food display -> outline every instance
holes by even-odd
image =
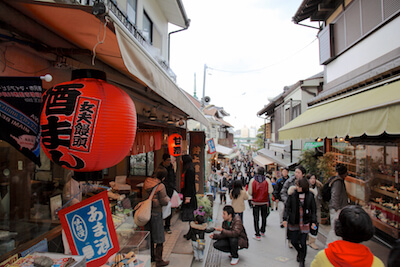
[[[136,263],[138,263],[137,257],[133,251],[128,252],[130,253],[124,254],[116,254],[112,260],[112,267],[135,266]]]
[[[400,192],[398,189],[398,184],[394,183],[395,179],[393,178],[393,182],[390,181],[392,177],[384,175],[377,175],[372,184],[370,201],[369,206],[369,212],[374,221],[374,225],[378,228],[394,236],[399,236],[400,230],[400,202],[399,200]]]

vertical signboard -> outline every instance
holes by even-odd
[[[209,150],[209,154],[212,154],[216,152],[216,148],[215,143],[213,138],[212,138],[208,140],[207,139],[207,143]]]
[[[265,131],[264,136],[265,134],[265,139],[271,139],[271,123],[266,123],[265,126]]]
[[[72,206],[60,210],[59,217],[73,255],[84,255],[86,258],[87,266],[90,267],[100,266],[107,262],[108,258],[119,251],[119,245],[114,225],[112,219],[107,193],[107,190]]]
[[[196,131],[192,131],[194,132],[189,132],[190,136],[190,143],[189,148],[190,154],[193,160],[193,162],[195,169],[195,174],[196,192],[202,194],[204,193],[204,174],[205,176],[204,167],[204,162],[205,164],[204,158],[205,138],[205,134],[204,132]]]

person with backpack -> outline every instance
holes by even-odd
[[[265,238],[266,223],[269,210],[270,201],[273,190],[272,184],[269,178],[265,177],[264,174],[265,170],[264,167],[258,167],[257,172],[254,178],[250,180],[248,188],[248,193],[252,198],[253,212],[253,216],[255,232],[255,236],[252,237],[257,241],[261,241],[261,236]],[[261,229],[259,226],[260,214],[261,212]]]
[[[326,242],[326,247],[330,243],[340,239],[336,234],[334,230],[335,220],[338,219],[340,212],[344,207],[348,205],[348,197],[345,184],[345,179],[347,175],[347,167],[342,164],[337,164],[335,170],[336,168],[337,175],[329,178],[327,184],[324,185],[322,190],[323,198],[325,201],[330,198],[329,203],[330,220],[331,224],[331,229],[329,232]]]

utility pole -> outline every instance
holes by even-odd
[[[201,102],[203,109],[205,105],[204,101],[205,97],[205,90],[206,76],[207,66],[208,65],[204,64],[204,68],[203,81],[203,95],[201,101]]]
[[[196,91],[196,73],[194,73],[194,96],[193,94],[194,98],[198,99],[197,98]]]

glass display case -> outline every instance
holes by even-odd
[[[108,260],[107,265],[112,266],[146,267],[151,267],[150,236],[150,231],[142,231],[135,229],[134,221],[131,212],[127,213],[115,211],[117,212],[113,215],[113,219],[120,247],[120,251],[114,255]]]
[[[350,199],[354,202],[363,206],[369,213],[373,221],[375,227],[396,239],[400,238],[400,212],[399,159],[399,145],[395,142],[385,142],[362,144],[351,144],[351,138],[349,142],[333,142],[331,151],[335,154],[336,162],[347,165],[349,175],[346,179],[346,186]]]

